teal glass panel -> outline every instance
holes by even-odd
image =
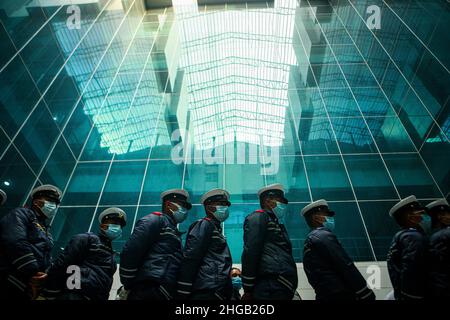
[[[381,155],[345,155],[344,158],[355,193],[358,200],[383,199],[396,199],[398,198],[392,182],[380,156]]]
[[[64,140],[61,138],[55,146],[53,151],[50,156],[40,176],[40,180],[48,184],[52,184],[58,186],[62,191],[68,182],[71,175],[75,167],[76,161],[73,156],[68,146]]]
[[[347,81],[350,87],[376,87],[377,85],[376,79],[374,78],[366,64],[342,64],[341,67]]]
[[[5,151],[9,144],[10,140],[7,136],[2,129],[1,127],[0,129],[0,154],[3,154],[4,150]]]
[[[39,93],[30,76],[27,72],[26,68],[20,59],[14,59],[0,74],[0,85],[2,89],[0,92],[0,100],[2,111],[2,115],[0,118],[0,124],[8,135],[14,135],[25,121],[40,97]]]
[[[309,203],[289,203],[287,209],[287,213],[284,222],[286,228],[292,245],[292,251],[295,262],[303,262],[303,254],[304,242],[306,238],[310,231],[309,227],[300,213],[303,207]]]
[[[108,169],[110,165],[110,162],[94,162],[90,163],[78,163],[72,176],[66,192],[63,199],[63,205],[96,205],[102,189],[102,187],[106,178]]]
[[[309,180],[313,199],[318,200],[323,198],[331,201],[334,200],[354,200],[354,198],[346,172],[342,160],[341,156],[310,156],[304,158],[305,165]]]
[[[370,243],[364,228],[364,222],[356,203],[352,202],[342,202],[338,203],[330,203],[330,207],[336,212],[335,219],[336,225],[335,230],[336,235],[347,253],[357,261],[370,261],[374,259],[371,243]]]
[[[353,88],[352,91],[364,116],[384,116],[392,113],[392,109],[389,102],[383,94],[380,88]]]
[[[441,190],[444,195],[448,195],[450,191],[450,183],[448,177],[449,176],[444,173],[448,172],[448,163],[450,163],[450,144],[439,139],[434,142],[430,141],[425,143],[421,151],[421,155],[431,173]]]
[[[8,61],[12,58],[16,51],[11,40],[2,24],[1,26],[0,24],[0,49],[2,53],[0,57],[0,66],[3,68]]]
[[[256,190],[265,185],[264,175],[267,169],[268,171],[273,170],[274,173],[278,172],[277,165],[279,166],[280,157],[279,156],[275,159],[271,159],[271,164],[266,167],[262,162],[260,157],[242,157],[242,162],[236,158],[236,161],[230,161],[225,164],[224,181],[225,179],[225,188],[230,194],[232,204],[239,203],[237,204],[251,202],[258,203],[259,201]],[[244,166],[243,163],[247,163]]]
[[[299,127],[299,136],[301,143],[302,151],[303,155],[326,154],[339,154],[338,148],[332,127],[331,127],[329,119],[325,118],[306,118],[300,120]]]
[[[322,94],[326,108],[330,117],[350,117],[361,116],[358,107],[355,101],[350,90],[346,88],[339,89],[332,89],[322,90]]]
[[[137,203],[147,162],[145,161],[132,161],[118,162],[114,161],[109,172],[100,202],[101,205],[111,204],[116,206],[125,205],[129,205]]]
[[[186,165],[184,181],[185,181],[184,188],[190,193],[191,199],[194,203],[200,203],[200,199],[202,195],[212,189],[224,187],[224,181],[225,169],[223,164],[213,164],[205,165],[200,158],[194,158],[192,164],[188,164]],[[223,162],[222,158],[218,158],[217,161]]]
[[[184,165],[183,163],[177,164],[174,163],[170,160],[150,160],[148,163],[140,204],[160,204],[160,193],[166,190],[177,188],[181,188],[182,184]],[[189,190],[185,185],[185,189]]]
[[[8,199],[4,206],[0,208],[0,212],[5,213],[11,209],[23,205],[28,200],[27,197],[28,193],[33,185],[36,178],[23,159],[18,153],[15,148],[9,148],[5,155],[3,157],[0,163],[0,187],[7,195]]]
[[[381,152],[414,152],[415,150],[414,146],[404,127],[399,118],[395,117],[378,117],[376,118],[371,118],[367,119],[368,126]]]
[[[292,156],[288,157],[282,157],[278,160],[274,159],[274,164],[268,169],[264,170],[265,176],[266,184],[281,183],[285,189],[285,195],[289,200],[298,202],[299,201],[308,201],[311,199],[309,193],[307,180],[305,171],[304,160],[301,156]],[[280,163],[278,165],[275,160],[276,160]]]
[[[323,101],[321,97],[320,92],[317,88],[310,88],[305,90],[297,89],[288,91],[289,100],[293,115],[294,119],[297,121],[302,118],[325,117],[327,116],[326,110]]]
[[[342,88],[346,87],[346,84],[344,76],[341,71],[340,67],[336,64],[325,64],[323,65],[313,65],[311,67],[318,85],[321,89],[334,88]]]
[[[392,155],[387,155],[384,157],[388,168],[396,186],[402,198],[406,197],[412,194],[419,198],[425,198],[442,197],[442,196],[427,168],[418,154],[394,154]]]
[[[238,263],[241,261],[241,257],[243,249],[243,224],[245,219],[247,215],[251,214],[255,210],[261,209],[260,208],[259,204],[232,204],[229,209],[230,213],[229,217],[223,225],[224,234],[226,238],[232,257],[233,263]]]
[[[364,118],[332,118],[331,121],[336,134],[337,140],[339,144],[341,150],[343,154],[354,153],[372,153],[376,152],[376,149],[369,131],[363,119]]]
[[[390,247],[394,234],[400,229],[393,218],[389,216],[388,211],[398,202],[392,201],[379,201],[375,202],[365,201],[359,203],[370,239],[376,256],[377,260],[382,261],[387,259],[388,248]]]
[[[350,45],[336,45],[332,47],[337,60],[339,64],[354,63],[364,63],[364,59],[363,58],[358,51],[357,47],[352,44],[348,44]]]
[[[84,103],[80,101],[75,108],[74,112],[67,124],[63,133],[64,136],[74,155],[78,158],[87,138],[92,127],[92,123],[90,118],[84,113]]]
[[[15,145],[20,149],[23,155],[33,170],[38,171],[43,164],[51,150],[51,148],[60,132],[53,118],[50,114],[44,103],[40,102],[36,109],[31,114],[29,121],[26,122],[15,141]]]

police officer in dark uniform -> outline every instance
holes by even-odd
[[[450,207],[448,202],[444,199],[440,199],[430,203],[426,206],[428,213],[431,217],[433,230],[434,232],[431,236],[429,242],[429,257],[428,261],[429,275],[427,281],[427,298],[436,299],[446,299],[450,302]]]
[[[60,202],[62,193],[57,187],[50,185],[43,185],[34,189],[31,194],[32,204],[31,208],[16,208],[4,216],[0,222],[0,299],[7,299],[24,300],[35,299],[38,295],[41,287],[46,277],[46,272],[51,263],[51,252],[53,245],[53,240],[51,235],[48,230],[48,226],[55,214],[58,206]]]
[[[120,278],[125,290],[129,291],[127,300],[169,300],[173,298],[176,291],[176,282],[182,257],[182,246],[181,233],[178,229],[178,224],[186,219],[188,211],[192,206],[189,199],[189,195],[185,190],[173,189],[161,193],[162,207],[162,212],[154,212],[144,217],[137,222],[131,236],[125,245],[121,254],[120,265]]]
[[[3,206],[5,203],[7,199],[7,195],[4,191],[0,189],[0,206]]]
[[[394,290],[394,296],[396,300],[418,300],[424,298],[427,272],[426,268],[427,242],[426,234],[431,230],[431,217],[427,214],[414,195],[404,198],[390,209],[389,215],[394,218],[397,223],[402,229],[394,235],[387,257],[387,265],[391,282]]]
[[[231,204],[229,201],[229,193],[221,189],[213,189],[203,195],[201,201],[205,209],[206,217],[195,222],[189,228],[183,253],[183,259],[178,280],[178,286],[177,293],[179,299],[204,300],[226,300],[231,299],[232,291],[232,285],[230,276],[230,272],[232,267],[232,259],[227,242],[222,232],[221,224],[228,218],[229,214],[228,208]]]
[[[303,256],[303,266],[309,282],[315,291],[316,295],[316,300],[328,301],[339,300],[375,300],[375,296],[372,290],[367,287],[366,281],[344,249],[333,232],[334,228],[334,217],[335,213],[329,209],[328,203],[322,199],[311,203],[303,208],[301,212],[311,230],[305,241]]]
[[[244,224],[244,247],[242,255],[242,272],[241,276],[244,291],[243,300],[255,299],[256,300],[289,300],[293,299],[298,283],[298,278],[296,265],[292,253],[292,246],[285,227],[282,221],[286,212],[288,201],[284,196],[284,190],[282,184],[274,184],[263,188],[258,191],[258,195],[260,199],[261,210],[257,210],[246,217]]]
[[[100,226],[100,232],[97,234],[89,232],[76,235],[72,238],[66,248],[59,256],[49,269],[45,287],[42,293],[42,298],[52,300],[52,299],[65,300],[108,300],[113,281],[113,276],[117,269],[115,260],[116,254],[113,250],[112,245],[112,241],[119,238],[122,233],[122,229],[126,224],[126,214],[122,209],[113,207],[107,209],[100,213],[98,219]],[[68,277],[77,276],[74,269],[70,269],[72,265],[79,269],[79,285],[74,284],[70,287],[67,286]]]

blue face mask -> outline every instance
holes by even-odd
[[[177,207],[177,209],[176,211],[170,210],[172,212],[174,219],[177,222],[175,223],[180,223],[184,221],[187,217],[188,210],[177,203],[171,202],[171,203]]]
[[[287,204],[286,204],[276,201],[276,207],[272,209],[272,210],[279,220],[281,220],[284,218],[287,208]]]
[[[104,233],[110,240],[114,240],[120,238],[122,234],[122,229],[120,225],[113,224],[109,224],[108,227],[108,229],[104,231]]]
[[[335,222],[334,217],[332,217],[326,216],[325,219],[327,219],[323,222],[323,226],[331,231],[333,231],[335,228]]]
[[[229,216],[229,211],[228,206],[218,206],[214,207],[216,208],[215,212],[213,214],[216,219],[221,222],[224,222]]]
[[[242,288],[242,282],[241,278],[236,276],[237,277],[232,277],[232,284],[234,289],[239,290]]]
[[[432,223],[431,222],[431,217],[427,214],[423,214],[421,215],[422,219],[421,222],[419,224],[423,230],[426,234],[430,234],[431,232]]]
[[[47,218],[47,219],[51,219],[50,220],[55,216],[57,207],[56,203],[47,201],[44,201],[44,204],[42,208],[41,206],[41,210]]]

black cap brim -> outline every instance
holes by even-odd
[[[188,210],[190,210],[192,208],[192,204],[188,202],[184,202],[186,203],[183,203],[183,206]]]

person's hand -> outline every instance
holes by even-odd
[[[47,277],[47,274],[43,272],[38,272],[33,276],[32,276],[30,280],[30,284],[32,292],[32,299],[36,299],[39,295],[41,289]]]
[[[244,293],[241,299],[242,300],[252,300],[252,296],[250,292],[245,292],[247,293]]]

